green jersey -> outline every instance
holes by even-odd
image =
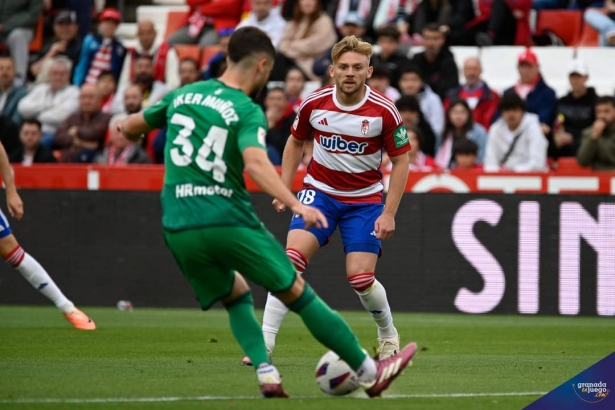
[[[220,226],[239,226],[256,227],[261,225],[251,204],[243,176],[244,165],[242,151],[250,147],[265,149],[267,122],[263,111],[241,90],[229,87],[217,80],[209,80],[188,85],[168,94],[161,102],[145,111],[144,118],[151,127],[160,128],[167,124],[167,138],[164,153],[166,171],[162,193],[163,223],[164,228],[173,231],[199,227]]]

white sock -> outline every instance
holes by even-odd
[[[275,345],[275,340],[284,319],[289,310],[282,302],[270,293],[268,295],[264,313],[262,330],[268,352],[273,352]]]
[[[377,369],[375,361],[367,355],[366,358],[360,367],[356,372],[358,378],[361,384],[370,384],[374,382],[377,373]]]
[[[73,303],[68,299],[64,295],[57,286],[42,266],[32,257],[19,247],[7,257],[7,262],[11,264],[30,284],[51,301],[64,313],[72,311],[75,307]]]
[[[256,371],[259,384],[272,383],[280,383],[281,379],[280,375],[277,369],[272,364],[268,363],[264,363],[259,365]]]
[[[392,314],[387,299],[386,291],[381,283],[375,280],[372,286],[363,292],[357,292],[363,306],[371,315],[378,328],[378,337],[383,338],[392,338],[397,337],[398,334],[396,329],[393,324]]]

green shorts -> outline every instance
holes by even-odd
[[[203,310],[207,310],[217,301],[230,295],[234,284],[235,270],[246,278],[271,292],[281,292],[289,289],[295,281],[296,273],[284,249],[271,233],[262,226],[258,228],[236,227],[212,227],[189,229],[178,231],[164,231],[165,240],[184,276],[188,279]]]

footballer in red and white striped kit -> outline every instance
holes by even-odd
[[[408,175],[410,145],[402,119],[394,104],[383,95],[364,84],[373,71],[369,64],[373,46],[349,35],[333,47],[330,74],[335,80],[335,85],[319,89],[306,98],[300,108],[284,151],[282,163],[282,180],[290,188],[302,156],[305,141],[314,139],[313,158],[309,165],[303,188],[297,196],[303,203],[318,208],[328,219],[329,227],[305,230],[301,217],[294,216],[291,222],[287,239],[287,253],[299,274],[303,273],[309,261],[321,247],[326,245],[338,225],[346,254],[346,272],[348,281],[377,325],[381,359],[391,357],[399,351],[399,334],[394,326],[384,286],[375,279],[375,267],[381,251],[381,241],[390,238],[395,229],[395,217]],[[276,336],[288,309],[273,296],[269,294],[263,321],[263,331],[269,354],[273,352]],[[383,186],[380,168],[383,147],[389,155],[393,166],[386,203],[383,204]],[[273,205],[281,213],[285,206],[275,199]]]

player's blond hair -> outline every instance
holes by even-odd
[[[342,40],[335,44],[332,50],[332,60],[334,65],[340,57],[345,53],[350,52],[354,52],[365,55],[369,61],[373,53],[372,45],[354,36],[345,36]]]

